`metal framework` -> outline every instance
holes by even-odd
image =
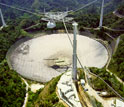
[[[101,13],[100,18],[99,27],[101,28],[103,23],[103,19],[104,7],[104,0],[102,0]]]
[[[78,24],[75,22],[71,25],[73,25],[74,32],[73,45],[73,67],[72,74],[72,78],[75,82],[77,79],[77,28]]]
[[[6,27],[7,26],[3,17],[3,15],[1,9],[0,10],[0,14],[2,22],[2,27]]]

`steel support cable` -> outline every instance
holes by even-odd
[[[1,5],[11,8],[21,11],[23,11],[34,15],[41,16],[40,14],[33,12],[31,12],[31,11],[20,8],[15,8],[17,7],[12,6],[2,3],[0,3],[0,5]]]
[[[64,29],[65,28],[68,38],[72,47],[73,47],[73,44],[70,37],[67,27],[63,18]],[[80,59],[79,59],[77,55],[77,59],[82,69],[83,68],[84,68],[82,64],[81,63]],[[98,48],[95,48],[98,49],[100,49],[102,47]],[[95,49],[94,50],[91,51],[95,51]]]
[[[63,18],[64,29],[65,28],[68,38],[72,47],[73,47],[73,44],[70,37],[67,27]]]
[[[102,80],[113,92],[114,90],[114,93],[118,96],[124,101],[124,98],[116,91],[107,83],[100,77],[97,75],[93,73],[92,73],[88,70],[87,69],[88,72]],[[68,38],[70,42],[72,47],[73,47],[72,41],[71,41],[67,27],[64,21],[64,20],[63,18],[63,23],[67,34],[68,36]],[[78,57],[77,55],[77,59],[82,69],[85,69],[85,66],[84,68],[79,58]],[[86,76],[86,72],[84,70],[85,74]]]

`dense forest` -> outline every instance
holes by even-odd
[[[25,89],[25,83],[23,83],[21,79],[15,71],[11,70],[10,69],[8,65],[6,60],[2,60],[4,61],[0,62],[0,106],[3,107],[22,107],[22,105],[23,105],[26,92]]]
[[[124,28],[123,24],[124,26],[124,18],[120,18],[114,14],[112,13],[114,12],[110,12],[110,13],[104,15],[103,24],[104,26],[108,26],[110,28],[121,30],[123,30]],[[118,8],[117,7],[117,11],[121,11],[121,13],[119,14],[123,15],[122,11],[123,13],[124,11],[124,6],[123,5],[121,6]]]
[[[1,30],[0,31],[0,44],[1,42],[0,47],[0,62],[5,59],[6,54],[8,50],[11,46],[12,45],[17,41],[17,39],[21,38],[21,37],[26,35],[25,31],[21,30],[20,27],[11,25],[7,27],[6,27]]]
[[[124,15],[124,5],[121,5],[119,9],[117,11],[119,14]]]
[[[11,26],[7,26],[9,27],[4,28],[1,30],[0,31],[0,106],[3,107],[9,107],[7,106],[16,107],[22,107],[22,106],[24,102],[25,93],[26,93],[25,87],[25,83],[24,83],[16,72],[10,69],[7,63],[6,58],[6,54],[8,50],[13,43],[15,43],[16,40],[20,38],[20,37],[25,35],[23,31],[18,27]]]
[[[94,1],[92,0],[20,0],[16,1],[14,0],[8,1],[10,0],[3,1],[5,0],[0,0],[0,2],[4,3],[18,7],[27,8],[25,9],[29,8],[28,9],[30,8],[33,12],[33,10],[38,11],[35,9],[41,10],[39,11],[43,11],[44,8],[47,8],[45,9],[49,11],[52,10],[57,10],[55,9],[59,10],[61,9],[62,10],[66,10],[66,7],[68,7],[70,11],[72,9],[76,9],[76,8],[84,5],[88,3]],[[113,11],[113,9],[114,9],[121,4],[123,4],[124,1],[122,0],[105,0],[105,7],[106,7],[105,11]],[[101,5],[102,0],[98,0],[95,4],[95,6],[97,6]]]

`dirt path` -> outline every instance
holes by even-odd
[[[26,94],[23,106],[21,107],[26,107],[26,106],[28,99],[28,90],[29,86],[26,80],[21,77],[21,78],[24,82],[26,85]]]
[[[78,94],[81,102],[84,107],[92,107],[92,105],[85,94],[83,89],[80,83],[77,85],[79,85],[78,89],[79,87]]]
[[[92,97],[96,98],[96,100],[100,102],[100,104],[101,102],[104,107],[110,107],[108,103],[109,102],[107,102],[97,94],[97,92],[87,84],[84,86],[84,87],[89,90],[87,92],[90,96],[94,96]]]
[[[110,73],[110,74],[115,76],[119,82],[123,84],[124,86],[124,83],[117,75],[112,73],[109,69],[106,69],[106,71]]]

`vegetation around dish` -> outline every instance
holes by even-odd
[[[94,68],[90,68],[91,72],[92,72],[99,76],[100,77],[107,83],[116,91],[123,97],[124,97],[124,85],[118,81],[116,77],[112,74],[112,75],[108,72],[107,72],[105,68],[101,69],[96,68],[92,67]],[[103,81],[98,81],[100,82],[95,82],[94,85],[95,85],[97,90],[107,90],[107,89],[106,85],[101,82]],[[98,80],[97,78],[96,80]]]
[[[0,62],[0,106],[3,107],[9,107],[7,106],[14,107],[22,107],[22,105],[23,105],[26,92],[25,88],[26,86],[24,82],[23,82],[19,76],[15,71],[11,70],[10,69],[8,65],[6,60],[2,60],[4,61]]]
[[[20,37],[25,35],[25,32],[24,32],[17,27],[11,26],[6,27],[8,28],[3,28],[0,32],[0,103],[1,107],[7,107],[8,105],[14,107],[22,107],[22,106],[24,102],[25,95],[26,93],[25,84],[21,79],[17,73],[15,71],[11,70],[10,69],[8,65],[5,56],[6,58],[6,54],[11,45],[19,38],[20,38]]]
[[[124,80],[124,55],[123,57],[124,53],[124,35],[122,35],[120,41],[119,45],[116,52],[113,56],[110,63],[109,68],[111,72],[115,73],[118,77],[122,79],[123,82]]]
[[[124,15],[124,5],[121,5],[119,9],[117,11],[120,15]]]
[[[29,97],[27,105],[27,107],[32,107],[36,106],[41,107],[65,107],[60,101],[59,103],[59,98],[57,97],[56,90],[56,86],[61,76],[59,76],[53,79],[49,82],[47,83],[43,89],[41,89],[35,93],[34,93],[30,91],[29,92]]]

